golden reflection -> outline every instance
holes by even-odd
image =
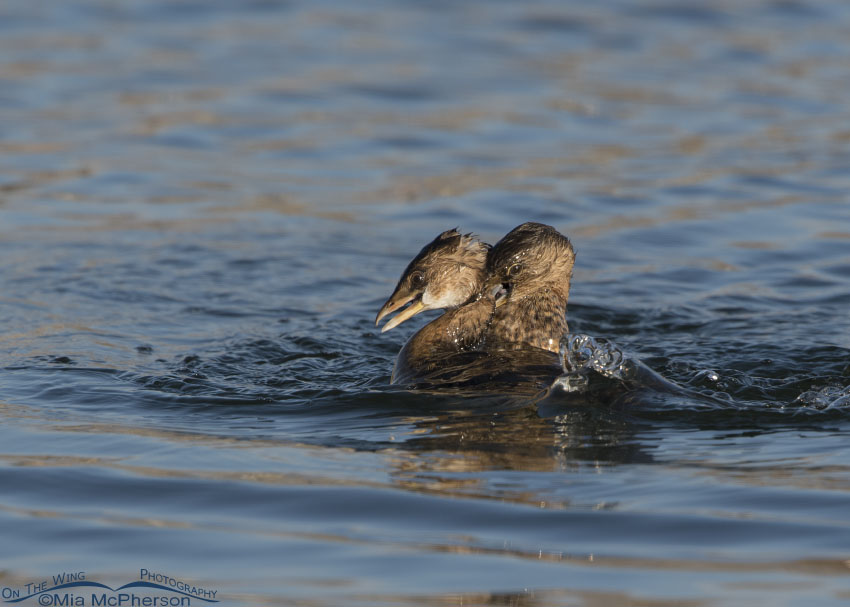
[[[1,422],[6,420],[2,418],[11,419],[40,419],[41,417],[36,409],[25,405],[8,403],[9,402],[0,401],[0,415],[2,415]]]
[[[850,466],[831,464],[816,465],[810,461],[789,461],[785,460],[772,465],[760,463],[749,465],[745,462],[737,463],[733,466],[716,464],[711,462],[689,461],[682,464],[699,475],[721,479],[725,482],[751,487],[770,487],[793,488],[808,491],[816,490],[850,492]],[[844,521],[834,521],[838,524],[845,524]]]
[[[54,153],[64,151],[68,148],[67,144],[56,142],[50,142],[43,141],[39,142],[0,142],[0,154],[43,154]]]
[[[195,102],[210,101],[218,99],[226,95],[225,89],[211,88],[197,88],[186,90],[170,90],[166,93],[157,91],[137,91],[129,92],[125,91],[118,94],[118,99],[119,103],[129,105],[173,105],[176,100]]]
[[[516,471],[551,472],[578,472],[586,468],[598,473],[617,463],[648,462],[653,460],[634,439],[634,431],[626,422],[601,418],[579,410],[561,413],[550,418],[541,417],[535,404],[493,413],[457,412],[415,420],[404,449],[384,451],[393,484],[406,490],[452,497],[498,498],[504,501],[550,509],[565,509],[569,507],[608,508],[610,504],[575,504],[569,500],[545,498],[523,483],[512,487],[508,481],[491,482],[486,472]]]
[[[781,248],[782,245],[776,243],[764,241],[736,241],[729,243],[732,246],[738,248],[752,250],[775,250]]]
[[[378,605],[391,601],[393,605],[399,605],[445,607],[558,607],[578,605],[585,607],[609,607],[613,605],[626,605],[634,607],[701,607],[712,604],[712,601],[701,599],[672,599],[648,596],[644,593],[639,596],[626,592],[585,591],[558,588],[541,590],[527,590],[519,592],[451,594],[433,597],[428,597],[424,600],[410,597],[363,597],[356,595],[351,597]]]
[[[523,165],[498,168],[466,168],[436,175],[399,177],[391,179],[389,184],[379,189],[362,193],[356,197],[357,202],[392,201],[400,200],[412,202],[439,197],[458,197],[473,191],[484,189],[506,189],[514,185],[516,180],[534,178],[569,178],[579,176],[589,170],[599,170],[603,166],[622,158],[637,155],[636,151],[625,145],[601,144],[584,148],[574,156],[566,157],[531,158]]]
[[[0,454],[0,461],[15,467],[68,467],[95,466],[132,473],[151,478],[165,478],[246,482],[252,482],[272,485],[295,486],[341,486],[387,488],[386,484],[369,482],[362,479],[357,480],[318,476],[314,473],[308,474],[247,471],[226,471],[171,469],[120,463],[123,458],[95,457],[82,457],[62,455],[10,455]]]
[[[592,116],[598,112],[593,105],[568,98],[558,97],[545,101],[548,108],[584,116]]]
[[[595,95],[611,101],[626,102],[630,104],[669,105],[686,106],[692,104],[691,100],[661,88],[652,86],[642,86],[632,85],[626,86],[610,82],[598,83],[595,89]],[[689,47],[679,46],[675,49],[684,53],[690,52]]]
[[[653,227],[681,221],[690,221],[717,217],[718,215],[740,213],[754,210],[779,208],[792,205],[809,203],[811,199],[807,197],[789,195],[767,200],[758,200],[734,202],[717,202],[705,207],[695,206],[691,203],[671,207],[656,215],[638,216],[630,214],[614,215],[598,223],[575,226],[570,229],[571,236],[579,236],[589,238],[595,237],[603,233],[627,229]],[[820,200],[821,205],[830,201]],[[836,203],[843,202],[836,199],[832,202]]]
[[[680,138],[674,142],[677,152],[687,155],[695,155],[701,153],[707,145],[707,141],[705,137],[701,135],[689,135]]]
[[[0,193],[11,193],[29,190],[45,184],[88,177],[95,173],[95,169],[91,167],[82,167],[77,169],[61,170],[48,170],[31,172],[21,179],[0,185]]]
[[[54,336],[58,334],[69,332],[76,333],[84,333],[94,335],[109,335],[109,334],[90,326],[77,322],[64,322],[59,315],[50,315],[57,321],[29,327],[26,332],[16,332],[0,333],[0,343],[7,342],[22,341],[34,341],[36,338]],[[41,354],[48,354],[51,350],[46,350]]]
[[[303,151],[316,149],[321,143],[315,138],[300,137],[302,138],[280,139],[275,139],[251,142],[245,145],[245,149],[249,151],[257,151],[261,152],[268,151],[285,151],[296,150]]]
[[[21,60],[7,62],[0,66],[0,78],[7,79],[16,79],[31,78],[40,74],[52,72],[55,68],[54,64],[46,61],[38,61]]]
[[[220,125],[225,123],[226,121],[223,117],[211,111],[199,110],[177,110],[173,111],[158,113],[144,118],[141,123],[132,130],[134,134],[151,136],[157,134],[164,129],[180,125]]]
[[[42,234],[62,233],[75,234],[87,234],[93,232],[115,232],[129,230],[149,230],[153,232],[174,233],[198,233],[208,230],[211,226],[232,224],[233,218],[222,216],[194,217],[190,218],[146,219],[129,213],[117,213],[109,215],[95,215],[85,222],[81,221],[73,225],[44,225],[38,226],[38,232]],[[3,235],[4,239],[9,240],[13,238],[32,238],[32,233],[27,230],[22,230],[17,233],[7,233]],[[78,216],[68,214],[69,219],[80,220]]]
[[[293,195],[281,193],[270,193],[255,196],[237,205],[216,206],[208,210],[214,213],[233,213],[269,211],[286,215],[315,217],[347,222],[356,222],[356,214],[349,212],[318,210],[315,205],[310,205],[296,200]]]

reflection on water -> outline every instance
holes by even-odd
[[[848,572],[850,328],[846,309],[850,294],[850,108],[847,103],[849,8],[839,1],[651,2],[412,3],[377,0],[358,3],[73,0],[47,4],[13,0],[0,5],[0,413],[0,590],[73,569],[118,586],[141,564],[219,590],[231,603],[292,605],[843,604],[850,595]],[[416,386],[389,386],[393,359],[408,336],[431,318],[415,319],[384,337],[372,326],[375,311],[418,244],[455,225],[492,243],[524,220],[549,223],[571,238],[578,252],[563,355],[522,351],[463,355]]]

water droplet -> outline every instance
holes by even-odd
[[[705,379],[711,382],[715,383],[720,381],[720,375],[716,371],[709,369],[705,369],[700,371],[695,375],[694,380]]]

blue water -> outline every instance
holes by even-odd
[[[850,601],[850,251],[850,8],[840,1],[510,2],[80,0],[46,3],[10,0],[0,6],[0,588],[0,601],[64,571],[116,588],[139,578],[141,567],[217,591],[221,605],[842,605]],[[529,220],[549,223],[571,238],[578,253],[568,314],[571,331],[613,344],[680,390],[633,384],[591,394],[409,389],[388,384],[396,352],[432,312],[381,335],[373,320],[408,261],[439,232],[457,226],[493,244],[512,227]],[[49,593],[12,605],[58,604]]]

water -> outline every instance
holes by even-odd
[[[114,588],[139,579],[141,567],[216,591],[222,605],[842,605],[850,599],[850,319],[850,104],[850,9],[841,2],[765,0],[693,2],[302,2],[9,0],[0,7],[0,585],[3,596],[67,571]],[[412,391],[388,384],[394,355],[427,315],[381,336],[372,320],[410,258],[437,233],[457,225],[491,242],[528,219],[552,224],[572,238],[578,253],[569,312],[570,330],[623,353],[637,370],[668,383],[624,382],[589,368],[591,390]]]

